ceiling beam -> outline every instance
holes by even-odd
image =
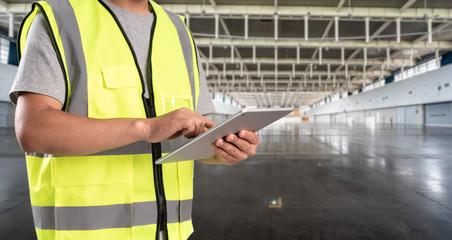
[[[452,9],[428,8],[411,8],[401,12],[401,9],[397,8],[376,8],[358,7],[347,9],[340,9],[339,12],[337,7],[298,6],[278,6],[278,10],[277,14],[280,16],[297,16],[301,17],[309,15],[310,16],[319,16],[331,18],[336,16],[341,17],[349,17],[349,14],[355,18],[363,18],[367,17],[389,19],[401,18],[414,19],[424,19],[424,15],[435,16],[440,19],[448,20],[452,19]],[[203,16],[210,15],[214,16],[216,14],[230,16],[241,16],[246,15],[265,16],[270,17],[274,15],[274,6],[267,5],[263,6],[233,5],[227,5],[205,6],[201,4],[162,4],[163,7],[176,13],[184,14],[188,12],[192,15],[204,13]]]
[[[395,41],[386,41],[382,40],[376,41],[371,41],[367,44],[365,41],[353,40],[335,42],[333,41],[317,41],[312,40],[303,42],[303,48],[309,48],[328,47],[331,49],[339,49],[343,47],[347,49],[366,48],[368,49],[373,48],[380,48],[403,49],[409,48],[410,49],[433,49],[448,50],[452,49],[452,42],[448,41],[437,41],[427,45],[421,42],[414,45],[412,42],[402,41],[399,44]],[[222,47],[226,46],[245,47],[251,47],[255,46],[262,47],[286,47],[295,48],[300,45],[300,40],[278,40],[278,41],[267,39],[227,39],[197,38],[196,40],[198,47],[207,47],[211,44],[214,46]]]
[[[243,63],[244,64],[274,64],[274,58],[257,58],[255,59],[251,58],[247,58],[237,59],[232,63],[230,57],[220,58],[212,58],[212,61],[200,51],[200,57],[201,62],[206,63],[208,62],[214,64],[223,64],[221,63],[237,64]],[[279,58],[278,61],[278,65],[291,65],[298,60],[294,58]],[[391,66],[398,66],[407,65],[408,61],[405,59],[391,59]],[[326,64],[337,65],[341,65],[342,63],[341,59],[335,59],[329,58],[327,59],[323,59],[323,63]],[[308,64],[313,63],[314,65],[318,64],[318,61],[306,58],[299,58],[299,65]],[[364,61],[361,59],[350,59],[345,61],[346,64],[353,65],[361,65]],[[379,65],[384,64],[386,60],[382,60],[368,59],[368,65]],[[296,70],[297,72],[300,70]]]
[[[234,75],[237,82],[241,79],[240,75],[240,71],[234,70],[226,70],[226,76],[230,76]],[[261,79],[257,79],[258,74],[259,75],[258,71],[246,71],[242,78],[246,79],[246,75],[256,77],[256,79],[252,81],[258,82]],[[279,76],[288,78],[292,75],[292,70],[284,71],[278,70],[277,75],[279,80]],[[271,70],[267,70],[265,71],[261,71],[260,74],[266,76],[271,77],[275,77],[275,71]],[[354,76],[362,76],[363,72],[360,70],[349,70],[347,74]],[[366,74],[368,77],[377,76],[381,76],[381,71],[367,71]],[[313,71],[313,76],[328,76],[328,71]],[[210,75],[216,76],[219,74],[223,75],[224,71],[222,70],[213,70],[215,71],[210,71]],[[345,71],[339,71],[334,73],[337,77],[342,76],[342,77],[346,75]],[[296,77],[300,77],[306,75],[309,77],[309,72],[304,71],[296,75]],[[384,74],[389,75],[392,73],[389,71],[385,71]]]
[[[288,95],[291,100],[290,102],[286,102],[286,105],[299,105],[297,106],[306,105],[311,105],[321,100],[326,97],[331,95],[333,92],[328,91],[326,92],[309,92],[305,91],[301,92],[292,92],[283,92],[251,93],[246,93],[230,92],[226,94],[242,105],[256,105],[260,103],[256,100],[261,98],[264,105],[257,105],[260,106],[266,106],[271,105],[271,102],[281,103],[285,95]]]

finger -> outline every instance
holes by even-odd
[[[205,124],[204,124],[206,128],[210,128],[209,129],[215,126],[216,124],[212,121],[209,119],[205,117],[204,118]]]
[[[203,121],[199,121],[198,123],[197,121],[196,132],[196,136],[198,136],[203,133],[205,126],[204,122]]]
[[[228,165],[232,165],[242,161],[229,154],[221,148],[218,147],[214,144],[212,144],[213,149],[221,158],[225,160],[225,164]]]
[[[251,144],[247,141],[241,138],[240,138],[234,134],[231,134],[225,137],[226,141],[234,145],[243,152],[247,154],[249,156],[254,156],[255,154],[256,145],[253,145]]]
[[[259,143],[259,137],[255,132],[246,130],[243,130],[239,132],[238,136],[243,139],[249,142],[250,144],[254,145],[258,145]]]
[[[220,139],[216,141],[216,146],[220,148],[230,155],[234,157],[236,159],[240,161],[245,160],[248,156],[247,154],[243,152],[238,148],[234,145],[223,140],[224,139]]]
[[[182,132],[183,135],[187,138],[191,138],[195,137],[196,133],[195,135],[196,127],[194,123],[187,123],[187,124],[183,131]]]

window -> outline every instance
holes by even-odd
[[[403,80],[426,72],[438,69],[440,67],[436,60],[437,59],[433,59],[429,61],[410,68],[403,71],[402,71],[394,76],[394,80],[397,81]]]
[[[8,39],[1,37],[0,40],[0,63],[5,64],[9,63],[8,62],[9,51],[10,45],[10,41]]]

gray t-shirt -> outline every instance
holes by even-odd
[[[12,103],[16,105],[19,92],[31,92],[53,97],[63,104],[65,99],[65,82],[62,71],[50,38],[48,27],[42,14],[38,13],[35,19],[31,24],[17,74],[9,95]],[[153,14],[138,14],[119,7],[105,0],[103,0],[114,13],[120,22],[130,41],[135,52],[139,66],[145,78],[145,83],[149,82],[149,71],[147,67],[150,60],[149,53],[150,33],[152,25],[154,19]],[[209,94],[204,73],[201,64],[199,64],[200,81],[199,96],[196,112],[204,115],[215,111]],[[147,86],[145,96],[148,97]]]

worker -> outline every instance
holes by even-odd
[[[16,132],[19,143],[25,151],[32,209],[37,236],[40,240],[59,239],[107,240],[121,239],[187,239],[193,231],[191,216],[193,193],[193,161],[188,161],[158,165],[154,161],[174,149],[179,136],[194,138],[216,124],[203,115],[214,111],[193,38],[182,18],[151,1],[143,0],[49,0],[35,3],[19,29],[18,43],[20,63],[17,75],[10,93],[11,102],[16,104]],[[253,155],[259,143],[259,137],[253,131],[243,130],[236,134],[228,135],[211,145],[217,154],[201,162],[233,165]]]

